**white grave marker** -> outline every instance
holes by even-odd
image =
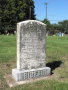
[[[17,24],[17,67],[16,69],[12,69],[12,75],[16,81],[22,81],[28,79],[40,77],[46,76],[51,74],[50,73],[51,69],[48,67],[46,67],[46,47],[45,49],[46,45],[45,37],[46,35],[46,25],[41,22],[34,20],[26,20],[28,21],[24,21]]]

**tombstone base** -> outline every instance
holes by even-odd
[[[22,70],[16,69],[12,69],[12,74],[13,78],[17,81],[22,81],[34,78],[42,77],[47,76],[51,74],[51,69],[49,67],[46,67],[37,69],[26,70]]]

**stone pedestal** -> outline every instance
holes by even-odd
[[[35,69],[29,70],[22,70],[14,69],[12,70],[12,74],[13,78],[17,81],[21,81],[28,80],[34,78],[32,79],[37,78],[50,75],[51,69],[48,67],[44,67],[42,68]]]

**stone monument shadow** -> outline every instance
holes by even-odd
[[[51,68],[51,74],[53,74],[53,72],[52,71],[59,67],[60,67],[60,65],[64,62],[60,61],[52,61],[54,62],[47,63],[46,66]]]

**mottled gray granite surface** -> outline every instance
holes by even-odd
[[[20,69],[26,69],[24,70],[31,69],[40,68],[45,66],[45,60],[46,56],[45,51],[45,45],[46,47],[45,43],[46,29],[46,25],[40,22],[35,20],[36,21],[32,20],[28,20],[28,21],[21,22],[17,24],[17,62],[18,60],[17,64],[17,68]]]
[[[22,70],[23,73],[24,69],[25,71],[27,70],[31,70],[35,69],[35,70],[37,69],[46,67],[46,63],[45,65],[46,59],[46,47],[45,49],[46,45],[46,39],[45,41],[46,33],[46,25],[39,21],[33,20],[29,20],[25,21],[22,22],[18,23],[17,24],[17,69],[19,70]],[[18,70],[16,70],[16,69],[14,70],[12,70],[12,74],[14,77],[14,74],[13,73]],[[24,74],[20,74],[22,75]]]

